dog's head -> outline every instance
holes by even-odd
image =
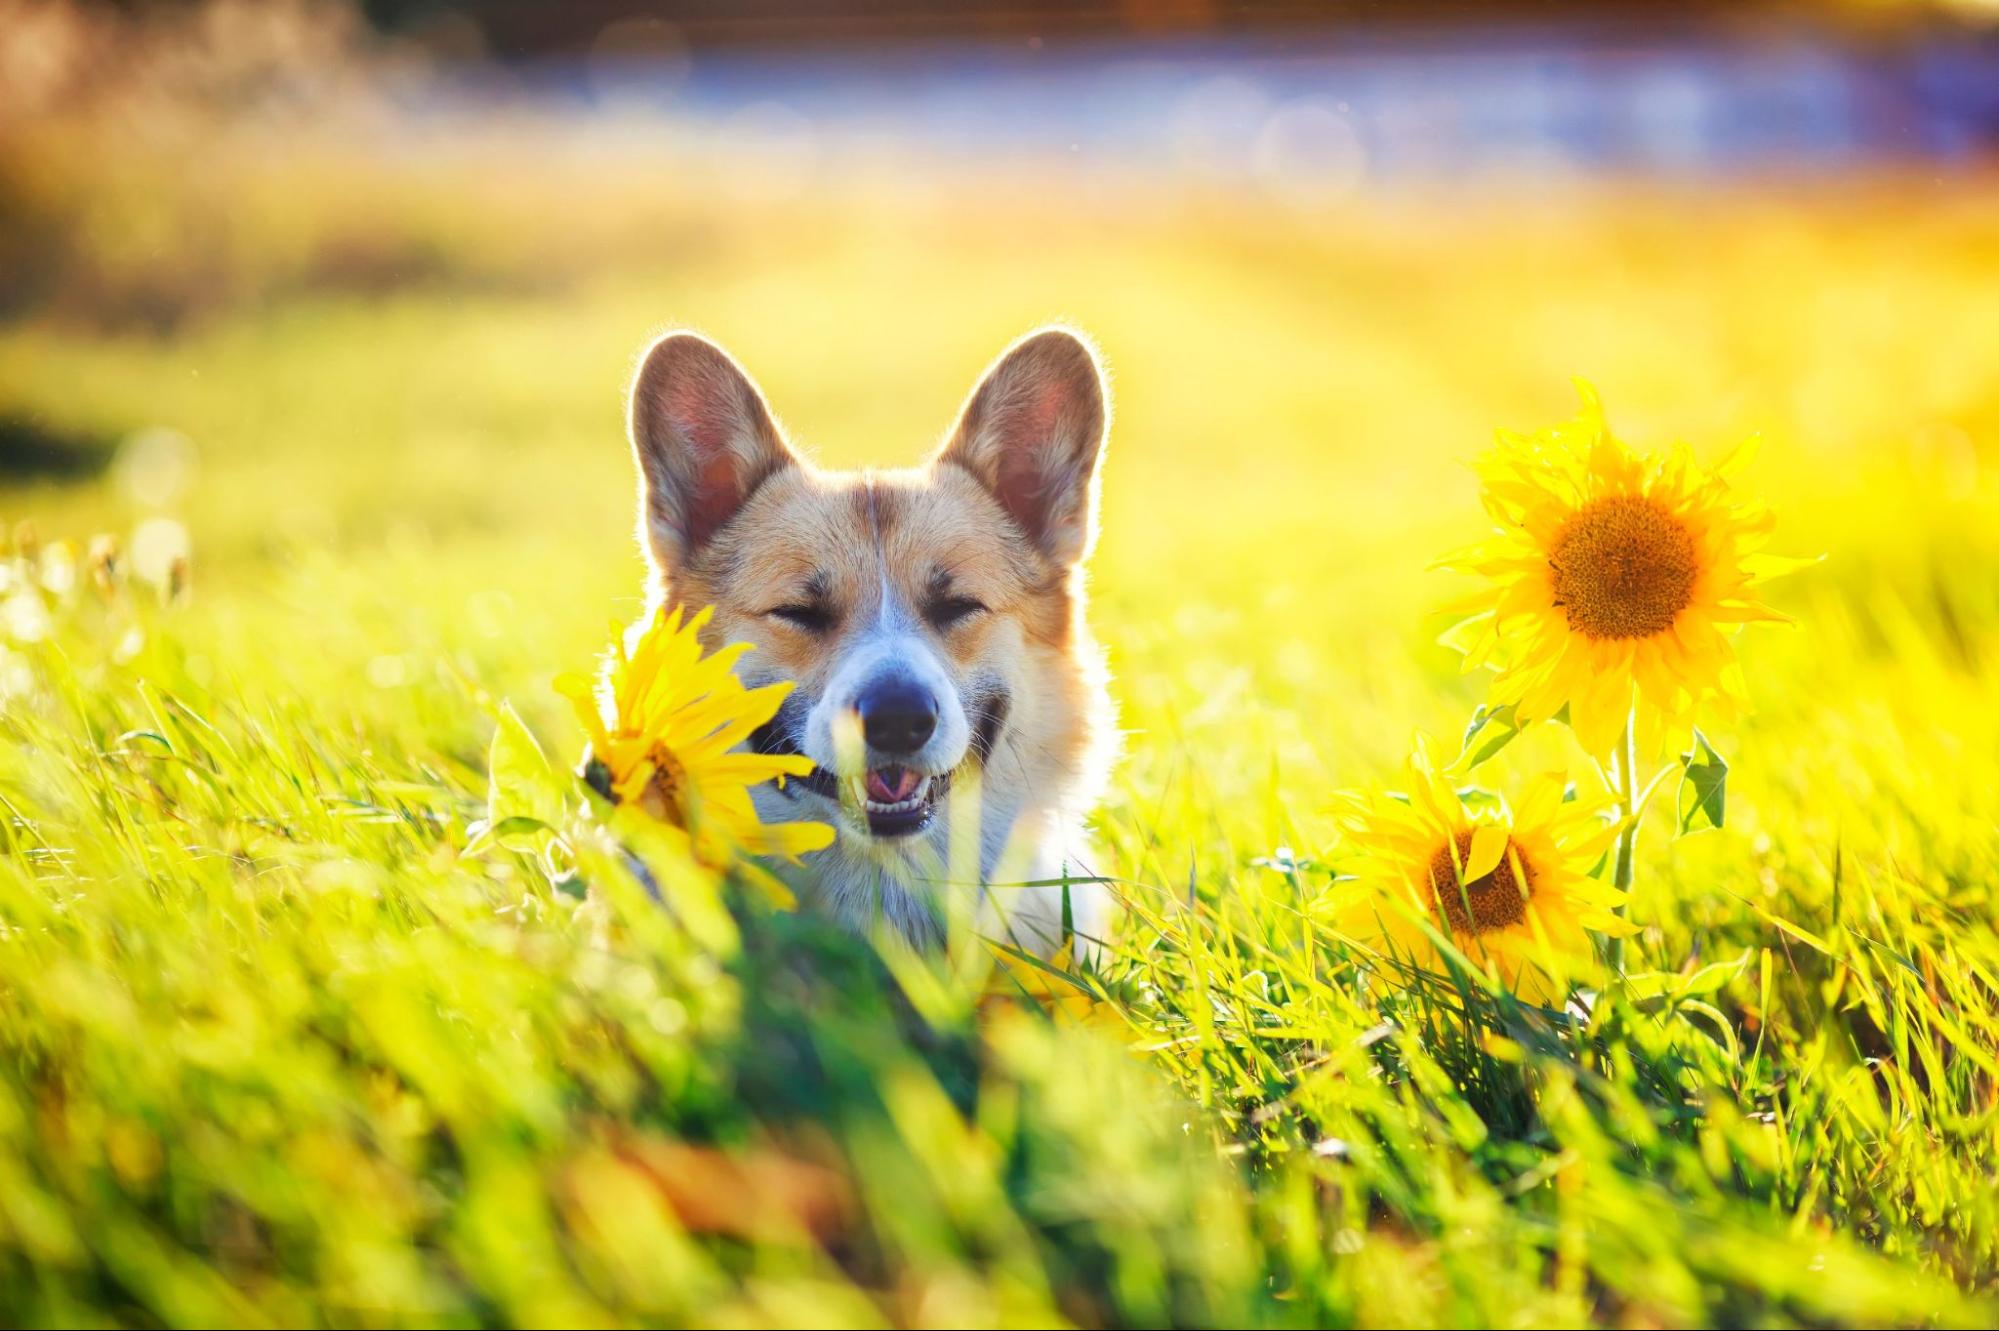
[[[849,473],[821,471],[792,452],[756,385],[722,349],[691,333],[668,334],[646,354],[631,392],[630,425],[641,477],[641,532],[652,562],[655,597],[693,607],[715,605],[711,642],[750,641],[757,649],[744,665],[752,683],[789,680],[797,686],[779,716],[754,742],[768,752],[803,751],[820,770],[767,799],[824,803],[810,813],[835,819],[842,845],[896,854],[941,833],[939,811],[953,785],[976,773],[990,810],[1009,818],[1038,798],[1057,803],[1089,763],[1098,677],[1082,624],[1079,569],[1095,537],[1098,464],[1108,423],[1104,377],[1088,344],[1073,332],[1049,327],[1004,351],[973,390],[943,446],[919,469]]]

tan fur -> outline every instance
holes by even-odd
[[[1086,343],[1067,331],[1044,329],[1004,354],[974,391],[944,447],[919,468],[853,472],[821,471],[789,450],[750,381],[717,348],[683,334],[656,343],[634,387],[633,430],[642,476],[641,531],[649,557],[652,601],[716,607],[708,644],[754,643],[742,671],[751,681],[794,680],[800,700],[821,698],[848,657],[887,622],[935,658],[960,702],[1001,689],[1009,702],[997,744],[978,772],[955,780],[943,805],[980,794],[978,873],[1046,877],[1091,873],[1077,828],[1100,791],[1114,737],[1104,664],[1086,626],[1082,565],[1094,532],[1097,464],[1107,419],[1100,372]],[[808,861],[821,904],[859,927],[883,919],[915,938],[934,936],[935,919],[952,908],[940,880],[953,862],[947,828],[966,825],[946,806],[923,837],[881,840],[812,797],[768,791],[758,797],[769,818],[833,817],[840,842]],[[993,923],[1046,952],[1059,932],[1061,894],[966,885]],[[922,608],[946,594],[976,600],[985,610],[943,628],[923,620]],[[1101,893],[1077,887],[1069,895],[1081,933],[1102,929]],[[802,601],[826,608],[831,622],[815,632],[771,613]]]

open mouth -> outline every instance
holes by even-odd
[[[789,778],[787,789],[805,789],[866,819],[867,832],[876,837],[893,838],[914,835],[929,827],[940,803],[950,790],[953,772],[927,773],[902,764],[876,766],[844,780],[824,768],[816,768],[804,777]],[[981,763],[988,761],[1007,715],[1008,701],[1002,692],[980,703],[970,747],[972,755]],[[799,719],[782,715],[758,730],[749,741],[751,749],[765,754],[792,754],[800,751],[791,737]]]
[[[872,835],[893,837],[913,834],[927,827],[935,812],[937,804],[950,785],[950,772],[931,776],[899,764],[870,769],[863,775],[849,781],[859,808],[866,818]]]
[[[950,788],[951,773],[927,774],[906,766],[893,764],[868,769],[865,773],[848,778],[845,782],[821,768],[804,777],[790,779],[794,783],[865,817],[870,834],[882,837],[908,836],[926,829],[934,816],[938,804]]]
[[[868,818],[868,831],[879,837],[907,837],[927,827],[938,812],[938,804],[953,786],[950,770],[934,774],[895,763],[881,767],[873,767],[844,781],[822,766],[803,777],[792,777],[792,782]]]

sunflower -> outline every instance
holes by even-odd
[[[1626,896],[1591,876],[1620,831],[1606,802],[1568,798],[1565,773],[1546,773],[1530,783],[1516,806],[1471,809],[1438,771],[1421,740],[1408,764],[1411,787],[1406,798],[1384,794],[1346,797],[1338,816],[1354,853],[1337,918],[1344,933],[1429,971],[1444,969],[1433,933],[1447,937],[1456,950],[1530,1002],[1564,1001],[1572,980],[1593,970],[1589,929],[1620,937],[1634,931],[1617,913]]]
[[[1465,651],[1467,670],[1494,665],[1493,705],[1515,704],[1519,724],[1553,717],[1567,706],[1569,723],[1590,753],[1607,753],[1636,706],[1646,743],[1656,747],[1668,725],[1683,722],[1697,704],[1740,702],[1744,691],[1731,637],[1743,622],[1785,618],[1756,599],[1754,587],[1795,564],[1758,553],[1774,524],[1767,507],[1734,493],[1726,478],[1748,451],[1713,469],[1701,468],[1684,444],[1654,458],[1641,455],[1611,434],[1595,391],[1578,381],[1583,410],[1573,422],[1528,436],[1501,431],[1498,445],[1480,465],[1486,509],[1500,525],[1497,538],[1448,558],[1443,566],[1484,575],[1490,583],[1456,608],[1477,612],[1446,637]]]
[[[644,630],[625,637],[613,651],[600,688],[578,674],[558,678],[556,688],[570,698],[591,742],[586,768],[597,788],[621,807],[632,807],[686,832],[696,857],[717,868],[731,863],[737,852],[792,857],[827,846],[834,837],[830,826],[811,822],[762,824],[750,797],[751,788],[769,780],[809,774],[814,764],[807,757],[731,751],[772,718],[792,686],[786,682],[747,690],[732,670],[749,645],[736,643],[704,658],[698,634],[713,615],[710,607],[686,621],[679,607],[658,611]]]

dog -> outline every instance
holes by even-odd
[[[647,557],[649,606],[715,607],[704,646],[753,643],[741,673],[751,687],[786,680],[795,686],[776,718],[749,742],[758,752],[806,754],[817,770],[755,793],[766,821],[814,818],[835,826],[834,844],[805,858],[805,895],[862,933],[884,926],[918,947],[940,943],[956,910],[978,930],[1044,956],[1098,946],[1109,915],[1109,896],[1088,871],[1081,823],[1099,798],[1116,743],[1106,664],[1087,627],[1083,570],[1097,534],[1100,478],[1109,422],[1108,382],[1092,345],[1072,329],[1050,326],[1028,334],[1003,352],[977,382],[941,446],[919,468],[846,472],[819,469],[790,445],[752,378],[719,346],[689,331],[666,334],[645,352],[629,393],[629,431],[640,480],[639,535]]]

